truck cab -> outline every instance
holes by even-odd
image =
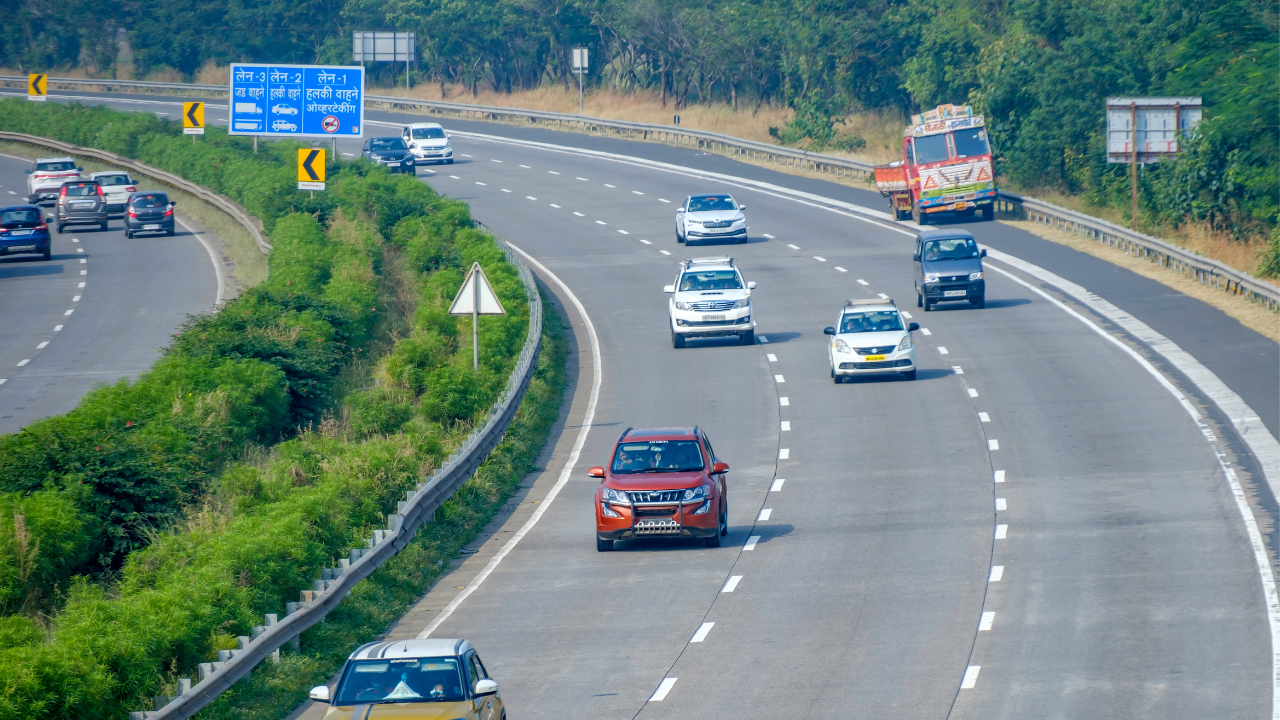
[[[902,142],[902,160],[875,168],[875,182],[882,195],[889,198],[890,210],[896,220],[911,217],[921,226],[944,214],[966,217],[980,211],[984,220],[993,220],[996,195],[992,154],[984,117],[973,114],[971,106],[944,105],[912,117],[912,125],[904,130]]]

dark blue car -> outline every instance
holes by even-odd
[[[23,254],[41,254],[44,260],[51,260],[51,235],[47,222],[52,219],[43,217],[39,207],[31,205],[0,207],[0,256]]]

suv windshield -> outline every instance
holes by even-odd
[[[135,195],[131,200],[132,206],[136,208],[155,208],[167,206],[168,202],[167,196],[159,194]]]
[[[442,128],[416,128],[412,130],[412,139],[441,139],[446,137]]]
[[[729,211],[736,210],[737,206],[730,196],[705,196],[701,197],[691,197],[689,203],[688,212],[694,212],[717,211]]]
[[[929,262],[964,259],[974,257],[979,257],[979,251],[975,241],[971,238],[949,238],[937,240],[928,241],[923,244],[922,257],[924,261]]]
[[[38,211],[25,209],[19,209],[15,210],[10,210],[0,211],[0,226],[5,227],[32,227],[40,224],[40,216]]]
[[[36,168],[36,172],[62,172],[76,170],[74,162],[70,161],[58,161],[56,162],[45,162],[37,163]]]
[[[990,153],[985,130],[980,128],[974,128],[954,132],[954,141],[957,158],[968,158],[986,155]]]
[[[620,444],[613,460],[612,469],[613,474],[649,473],[691,471],[704,469],[704,462],[697,440],[656,441],[626,442]]]
[[[381,660],[364,660],[351,662],[336,692],[332,706],[403,702],[449,702],[465,700],[457,657],[441,658],[401,658]]]
[[[734,289],[740,289],[742,285],[737,273],[732,270],[720,270],[716,271],[709,271],[687,272],[682,276],[678,291],[696,291]]]
[[[74,184],[68,184],[63,186],[64,195],[70,197],[98,196],[99,190],[97,183],[76,183]]]
[[[371,140],[371,149],[375,151],[382,150],[405,150],[405,145],[400,138],[380,138]]]
[[[128,175],[119,174],[121,175],[110,175],[98,176],[95,178],[101,185],[108,186],[113,186],[126,185],[130,184]]]
[[[853,333],[876,332],[899,331],[904,329],[898,312],[889,310],[845,314],[841,320],[839,333]]]
[[[945,161],[949,159],[946,138],[945,134],[919,137],[914,138],[916,164],[927,164]]]

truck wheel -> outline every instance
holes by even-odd
[[[928,218],[918,203],[913,205],[912,213],[912,217],[915,222],[922,227],[928,225]]]
[[[982,219],[985,221],[994,221],[994,204],[988,205],[982,206],[981,212],[982,214]]]

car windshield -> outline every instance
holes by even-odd
[[[919,137],[914,138],[915,155],[917,164],[927,164],[945,161],[949,159],[946,138],[945,134]]]
[[[740,289],[742,285],[737,273],[732,270],[719,270],[715,271],[704,271],[688,272],[683,275],[679,287],[679,291],[696,291],[734,289]]]
[[[954,260],[979,257],[979,250],[973,238],[948,238],[944,239],[927,241],[923,245],[922,259],[927,262]]]
[[[76,170],[74,162],[70,161],[57,161],[55,162],[47,162],[37,163],[36,172],[62,172]]]
[[[412,130],[412,139],[441,139],[446,137],[442,128],[416,128]]]
[[[461,702],[465,698],[457,657],[441,658],[401,658],[381,660],[360,660],[351,662],[336,692],[332,706],[405,702]]]
[[[70,184],[64,186],[64,194],[69,197],[76,197],[97,196],[99,192],[97,184],[80,183],[78,184]]]
[[[29,209],[17,209],[0,211],[0,226],[6,227],[19,227],[34,226],[40,224],[40,216],[38,211]]]
[[[130,184],[128,176],[123,174],[119,175],[112,175],[98,176],[95,178],[101,185],[108,186],[113,186],[126,185]]]
[[[988,155],[990,151],[985,130],[980,128],[958,130],[954,134],[954,142],[957,158],[969,158]]]
[[[163,195],[144,195],[140,196],[136,196],[130,201],[134,208],[154,208],[166,206],[168,202],[167,196]]]
[[[729,211],[736,210],[737,206],[733,199],[729,196],[701,196],[701,197],[690,197],[688,212],[695,212],[720,211]]]
[[[840,333],[854,333],[900,331],[904,329],[899,313],[892,310],[883,310],[844,314],[840,324]]]
[[[380,138],[371,140],[371,149],[375,151],[382,150],[404,150],[405,146],[403,142],[400,138]]]
[[[612,470],[614,474],[651,473],[691,471],[704,469],[704,462],[697,440],[672,440],[667,441],[625,442],[620,444],[613,459]]]

